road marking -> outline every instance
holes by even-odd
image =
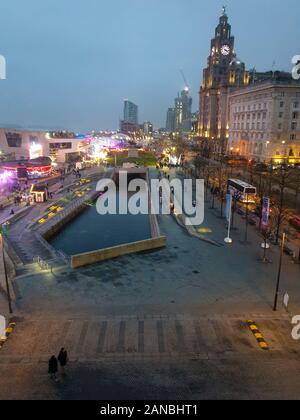
[[[165,351],[164,334],[163,325],[163,321],[159,320],[161,321],[157,321],[156,328],[157,326],[157,333],[158,345],[159,353],[164,353]]]
[[[269,347],[260,331],[259,330],[255,322],[251,320],[248,320],[247,323],[251,332],[252,332],[254,336],[257,341],[260,348],[264,350],[269,350]]]
[[[16,323],[9,323],[9,324],[5,331],[5,337],[0,337],[0,348],[2,348],[11,334],[12,334],[16,326]]]

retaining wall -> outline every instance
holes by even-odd
[[[166,246],[166,237],[160,235],[160,231],[157,221],[156,215],[152,215],[150,211],[149,220],[151,232],[151,238],[141,241],[124,244],[113,247],[102,249],[71,256],[71,267],[76,268],[115,258],[120,256],[138,252],[154,250],[162,248]],[[37,232],[46,240],[48,240],[60,231],[74,218],[87,209],[85,202],[88,200],[95,200],[98,195],[98,192],[93,192],[89,197],[85,197],[84,200],[73,207],[64,211],[56,218],[52,220],[52,223],[48,223],[44,226],[40,227]],[[146,170],[146,178],[149,183],[148,173]],[[114,172],[111,175],[112,179],[115,174]],[[149,201],[150,205],[149,206],[151,209],[151,202]],[[149,193],[149,198],[151,201],[151,197]]]
[[[148,251],[162,248],[166,246],[166,237],[158,237],[137,242],[134,242],[113,247],[103,249],[81,254],[78,254],[71,257],[71,267],[76,268],[112,259],[116,258],[121,256],[139,252]]]

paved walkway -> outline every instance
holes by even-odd
[[[225,316],[196,317],[184,315],[145,315],[143,316],[129,316],[99,317],[82,319],[78,318],[42,318],[38,320],[29,318],[18,324],[13,334],[1,352],[1,360],[13,361],[48,361],[48,355],[59,351],[60,347],[68,347],[70,359],[74,361],[93,361],[97,359],[127,357],[131,358],[142,357],[187,357],[191,355],[201,359],[233,358],[234,357],[242,358],[261,357],[263,351],[259,347],[253,335],[247,325],[247,314],[243,317],[237,315]],[[300,352],[300,343],[291,338],[292,325],[288,317],[278,316],[269,317],[256,315],[256,322],[270,347],[269,351],[275,358],[283,355],[292,360],[299,360]],[[270,357],[269,353],[266,358]]]
[[[17,325],[14,333],[0,352],[0,373],[2,380],[0,399],[110,399],[114,400],[133,399],[269,399],[299,399],[300,379],[300,343],[293,342],[287,332],[290,326],[288,320],[280,318],[258,319],[258,324],[270,346],[270,351],[261,351],[243,319],[231,317],[198,318],[178,316],[153,315],[141,317],[104,317],[81,320],[77,319],[53,319],[27,320]],[[66,377],[59,376],[59,383],[52,382],[47,375],[47,361],[51,354],[57,354],[62,345],[68,349],[70,357]]]
[[[168,237],[168,248],[152,253],[131,255],[74,271],[66,268],[49,273],[24,276],[17,280],[18,291],[17,310],[18,322],[14,333],[0,353],[0,374],[4,381],[0,391],[0,398],[114,398],[176,398],[180,399],[223,398],[300,398],[300,342],[292,340],[290,317],[281,306],[282,295],[286,291],[290,293],[292,314],[298,314],[300,298],[299,267],[285,256],[283,264],[279,311],[274,315],[272,308],[277,273],[278,247],[271,248],[269,256],[274,264],[263,264],[258,261],[261,256],[260,244],[261,239],[254,229],[249,228],[249,245],[242,244],[244,233],[243,220],[238,221],[238,230],[233,232],[233,246],[216,247],[192,237],[169,216],[159,216],[160,232]],[[57,384],[50,383],[47,373],[47,361],[52,352],[57,353],[64,344],[70,352],[69,376]],[[203,228],[209,229],[206,236],[222,242],[226,234],[225,223],[210,207],[208,201]],[[246,323],[247,319],[255,320],[270,346],[270,352],[260,350]]]

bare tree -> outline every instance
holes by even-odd
[[[288,185],[287,185],[291,175],[291,173],[288,169],[282,168],[276,171],[277,179],[277,184],[278,188],[277,193],[278,197],[274,200],[273,211],[273,219],[275,230],[275,243],[277,244],[279,243],[280,233],[283,224],[286,219],[288,214],[287,209],[285,206],[285,191]]]
[[[222,164],[223,163],[221,163],[220,167],[217,168],[218,180],[218,191],[220,199],[220,206],[221,218],[223,218],[223,212],[225,196],[227,189],[228,178],[226,174],[226,171]]]

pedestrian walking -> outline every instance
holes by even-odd
[[[62,348],[58,356],[58,360],[60,364],[61,368],[62,375],[65,375],[65,368],[67,364],[68,360],[68,356],[67,351],[63,348]]]
[[[56,358],[54,355],[50,358],[49,363],[48,372],[51,378],[52,379],[56,381],[57,381],[57,379],[58,363]]]

